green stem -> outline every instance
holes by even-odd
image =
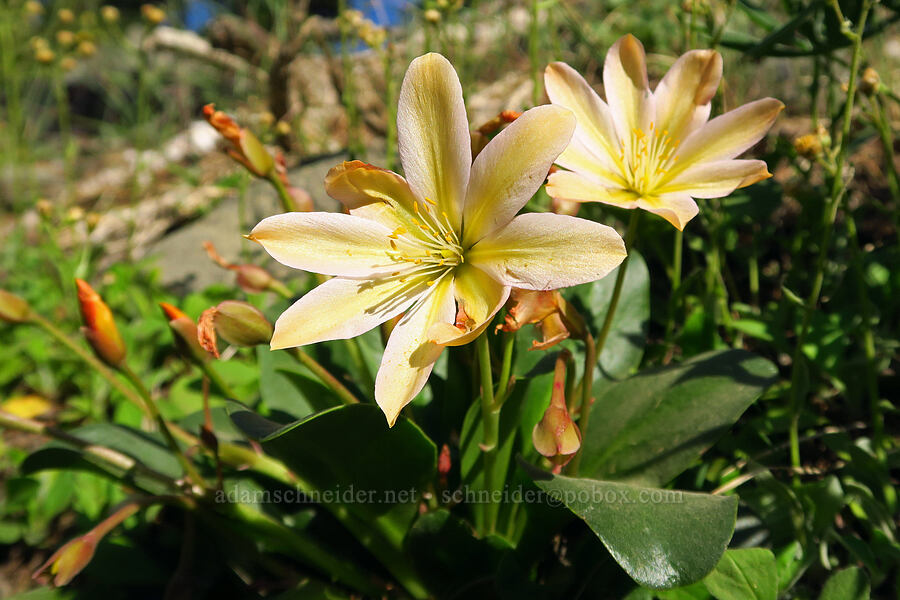
[[[359,135],[359,115],[356,103],[355,84],[353,72],[353,59],[350,53],[351,36],[345,17],[347,9],[347,0],[338,0],[338,12],[340,20],[340,47],[342,71],[342,83],[341,98],[348,118],[347,135],[347,148],[350,161],[359,158],[362,154]]]
[[[208,377],[210,381],[219,391],[224,397],[232,399],[237,399],[237,396],[226,382],[222,378],[220,374],[212,368],[211,361],[198,361],[197,363],[206,377]]]
[[[76,343],[47,319],[37,314],[31,314],[31,321],[42,328],[77,355],[103,377],[114,388],[121,393],[130,401],[150,415],[149,411],[142,399],[135,391],[123,383],[112,370],[99,360],[93,354]]]
[[[341,402],[346,405],[359,403],[359,401],[341,382],[322,365],[300,348],[292,348],[289,352],[293,357],[301,363],[323,382],[328,387],[336,394]]]
[[[683,234],[683,230],[677,230],[674,238],[672,271],[671,294],[668,311],[668,317],[666,325],[665,334],[666,346],[671,348],[672,342],[671,336],[674,330],[675,324],[675,316],[678,306],[678,296],[682,278]]]
[[[539,4],[538,0],[532,0],[531,5],[531,18],[529,34],[529,55],[531,66],[532,82],[533,86],[532,93],[532,105],[538,105],[540,98],[540,77],[541,65],[539,61],[539,45],[540,41],[539,32]]]
[[[602,352],[610,330],[620,297],[630,256],[626,256],[618,268],[616,279],[613,292],[602,327],[597,337],[596,342],[595,358],[599,361],[602,357]],[[631,214],[630,220],[624,241],[626,250],[630,250],[632,246],[640,217],[640,209],[634,209]]]
[[[498,489],[499,482],[495,482],[495,475],[498,447],[500,406],[495,405],[494,399],[490,352],[488,337],[486,333],[482,333],[476,341],[481,387],[482,424],[483,428],[483,441],[481,445],[484,461],[483,470],[484,488],[490,495],[487,503],[483,504],[484,518],[482,535],[495,533],[496,529],[496,522],[500,504],[493,502],[494,491]]]
[[[597,358],[595,342],[591,334],[586,331],[585,344],[585,353],[584,372],[581,384],[581,396],[580,415],[578,421],[579,428],[583,435],[587,433],[593,402],[592,391],[594,370],[596,367]],[[577,475],[582,455],[582,452],[578,452],[569,468],[569,472],[573,477]]]
[[[187,477],[196,485],[204,487],[204,480],[192,462],[185,456],[170,430],[167,423],[160,413],[149,391],[134,371],[126,364],[122,364],[119,368],[120,372],[129,380],[141,396],[148,412],[155,422],[160,432],[163,436],[167,444],[182,466]]]
[[[843,108],[842,127],[838,149],[831,171],[832,182],[831,196],[823,212],[822,227],[822,235],[815,264],[814,277],[812,288],[804,304],[802,323],[797,335],[792,364],[789,404],[790,415],[789,432],[790,457],[792,466],[797,471],[801,465],[799,445],[799,422],[802,400],[799,393],[801,370],[800,365],[803,360],[803,349],[815,309],[818,303],[824,280],[824,270],[825,260],[830,243],[838,210],[846,188],[842,173],[848,151],[853,109],[856,92],[859,68],[862,52],[862,37],[871,2],[864,0],[860,15],[857,32],[845,31],[846,35],[852,40],[853,45],[846,101]],[[842,23],[843,18],[837,2],[833,0],[832,5]],[[795,477],[795,483],[799,484],[799,479]]]
[[[284,212],[296,212],[296,208],[293,197],[291,196],[283,182],[273,168],[267,178],[276,190]]]
[[[503,357],[497,393],[496,403],[501,404],[505,401],[511,391],[511,374],[512,360],[516,336],[516,332],[504,332],[502,340],[502,349]]]
[[[38,421],[17,416],[0,410],[0,426],[10,429],[49,437],[68,444],[81,450],[87,455],[116,470],[120,470],[126,473],[133,472],[154,480],[174,490],[179,488],[172,479],[147,467],[134,459],[116,450],[83,440],[65,431]]]
[[[884,156],[885,169],[887,173],[887,179],[892,198],[896,201],[900,200],[900,177],[895,166],[893,144],[893,136],[888,119],[885,114],[883,106],[877,94],[874,94],[871,99],[874,110],[874,117],[873,121],[879,133],[882,145]]]

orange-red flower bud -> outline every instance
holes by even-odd
[[[126,348],[115,323],[112,313],[107,305],[88,283],[80,279],[76,279],[79,303],[84,324],[83,333],[97,356],[112,367],[118,367],[122,365],[126,356]]]
[[[253,174],[260,177],[268,177],[276,166],[273,158],[254,134],[248,130],[241,127],[229,116],[222,111],[215,110],[214,104],[210,103],[203,107],[203,113],[208,122],[227,140],[232,144],[233,148],[228,151],[231,157],[242,164]]]
[[[534,446],[538,452],[559,466],[564,465],[570,461],[581,447],[581,433],[577,426],[570,417],[566,403],[565,397],[566,363],[569,352],[563,351],[556,360],[551,401],[540,422],[535,425],[532,432],[532,439]]]
[[[28,303],[23,299],[0,288],[0,320],[12,323],[18,323],[27,322],[31,317],[31,309]]]
[[[66,585],[89,564],[93,557],[98,543],[113,529],[140,509],[140,504],[133,502],[124,506],[101,522],[93,529],[84,535],[68,542],[60,548],[32,574],[34,579],[39,579],[48,568],[53,576],[53,585],[58,586]]]
[[[205,362],[210,356],[198,340],[198,327],[194,321],[178,308],[168,303],[160,303],[161,310],[169,320],[169,326],[173,332],[176,349],[186,358],[198,362]]]

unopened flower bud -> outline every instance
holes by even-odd
[[[217,335],[221,336],[225,341],[233,345],[244,347],[251,347],[270,343],[273,332],[273,328],[271,324],[260,311],[248,303],[237,301],[225,301],[207,310],[201,316],[198,328],[198,341],[205,350],[218,357],[218,351],[216,343]]]
[[[879,91],[881,83],[880,77],[877,71],[873,67],[869,67],[864,70],[860,79],[859,88],[862,93],[866,95],[873,95]]]
[[[64,7],[57,12],[57,16],[60,22],[66,24],[72,23],[75,19],[75,15],[73,11]]]
[[[42,565],[32,575],[33,579],[41,579],[48,566],[53,577],[53,585],[58,587],[66,585],[89,564],[93,557],[98,543],[113,529],[139,510],[140,505],[132,502],[119,509],[84,535],[70,541],[60,548]]]
[[[229,150],[229,155],[238,162],[242,164],[255,175],[261,177],[266,177],[273,171],[275,163],[273,158],[252,132],[241,127],[224,112],[215,110],[214,104],[206,104],[203,109],[203,113],[209,123],[226,139],[232,144],[233,148]]]
[[[545,350],[573,335],[576,339],[583,339],[587,332],[583,319],[557,290],[539,291],[523,290],[514,288],[510,297],[509,308],[504,323],[497,328],[508,332],[516,331],[527,324],[537,324],[541,330],[542,342],[533,340],[531,350]]]
[[[61,30],[56,33],[56,39],[57,43],[64,47],[68,47],[75,43],[76,39],[75,35],[72,31],[66,30]]]
[[[542,418],[534,427],[532,433],[532,439],[535,449],[560,467],[569,462],[580,448],[581,444],[581,434],[579,429],[570,417],[565,398],[566,364],[569,354],[565,350],[557,358],[550,404]]]
[[[822,144],[818,134],[810,133],[798,137],[793,141],[794,148],[798,155],[809,159],[813,159],[822,154]]]
[[[36,16],[44,14],[44,7],[42,3],[35,0],[28,0],[24,5],[24,7],[26,14]]]
[[[40,199],[35,203],[35,207],[37,211],[41,216],[41,217],[48,218],[53,215],[54,205],[49,200],[45,199]]]
[[[441,18],[441,14],[439,10],[435,9],[428,9],[423,12],[423,17],[425,21],[432,24],[436,24],[440,22]]]
[[[374,23],[366,19],[359,28],[358,34],[365,44],[371,48],[376,49],[381,47],[384,43],[386,39],[386,31],[385,29],[374,24]]]
[[[46,47],[41,47],[37,49],[36,48],[34,56],[37,61],[42,64],[48,64],[52,63],[55,59],[56,55],[53,51]]]
[[[22,323],[30,320],[32,313],[29,304],[23,299],[0,288],[0,320],[12,323]]]
[[[280,120],[275,124],[275,130],[278,135],[283,136],[287,136],[291,134],[292,130],[290,123]]]
[[[273,113],[269,111],[264,111],[258,115],[259,123],[264,127],[271,127],[275,123],[276,119]]]
[[[241,289],[248,293],[261,293],[267,291],[272,291],[286,297],[291,295],[287,287],[262,268],[251,264],[236,265],[229,262],[219,255],[213,244],[208,241],[203,244],[210,259],[222,268],[233,271],[237,274],[236,282]]]
[[[77,51],[81,56],[88,57],[93,56],[96,52],[96,45],[92,42],[88,40],[84,40],[79,43],[77,47]]]
[[[146,22],[151,25],[157,25],[163,22],[166,17],[165,11],[154,5],[150,4],[143,4],[141,7],[141,13]]]
[[[184,358],[200,363],[207,361],[211,355],[203,348],[198,340],[198,327],[194,321],[178,308],[168,303],[160,303],[160,307],[168,320],[169,327],[173,332],[176,349]]]
[[[61,69],[66,72],[69,72],[73,70],[77,67],[77,61],[73,57],[67,56],[60,60],[59,64]]]
[[[126,356],[126,349],[109,308],[102,299],[86,281],[80,279],[76,279],[79,303],[84,324],[83,331],[85,337],[98,357],[112,367],[118,367],[122,365]]]
[[[101,17],[105,23],[111,24],[118,22],[120,17],[120,13],[117,7],[109,5],[104,5],[100,10]]]
[[[45,38],[38,36],[34,36],[29,39],[29,45],[32,50],[37,50],[43,48],[49,48],[49,43]]]

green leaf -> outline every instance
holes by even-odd
[[[870,596],[870,586],[869,579],[864,570],[857,567],[850,567],[837,572],[827,580],[820,595],[818,600],[868,600]]]
[[[759,548],[728,550],[715,568],[704,580],[705,586],[717,600],[775,600],[777,593],[776,559],[770,550]]]
[[[485,539],[476,538],[471,526],[442,509],[437,511],[423,514],[415,521],[406,538],[404,546],[407,553],[412,559],[416,569],[426,586],[440,597],[484,596],[489,597],[493,595],[492,579],[504,554],[510,547],[495,535]],[[473,582],[483,581],[476,588],[472,588]]]
[[[563,504],[584,520],[597,535],[621,567],[638,583],[653,589],[667,589],[691,584],[705,577],[718,563],[734,530],[738,498],[670,490],[655,489],[620,483],[550,475],[526,465],[537,486],[550,495],[550,501]]]
[[[650,287],[649,270],[642,256],[635,250],[629,249],[628,265],[622,287],[621,294],[599,362],[601,376],[611,379],[619,379],[627,376],[639,365],[644,353],[650,316]],[[592,333],[596,336],[602,327],[615,285],[617,269],[605,277],[594,282],[573,287],[566,292],[566,296],[585,318]]]
[[[257,350],[257,356],[260,372],[260,395],[265,407],[268,411],[282,413],[292,419],[304,418],[317,411],[334,406],[338,403],[329,389],[311,376],[307,370],[295,359],[285,352],[272,352],[266,347],[260,346]]]
[[[366,519],[384,518],[404,532],[415,514],[419,493],[433,477],[436,469],[436,446],[416,425],[402,417],[393,428],[388,427],[382,411],[376,406],[365,403],[334,408],[279,428],[261,439],[267,453],[282,460],[308,486],[323,493],[320,501],[346,505],[350,511]]]
[[[775,379],[776,368],[768,361],[742,350],[729,350],[701,355],[675,366],[645,371],[624,381],[602,385],[602,394],[595,385],[596,400],[588,428],[583,433],[581,473],[590,477],[623,481],[640,485],[663,486],[688,467],[727,430]]]

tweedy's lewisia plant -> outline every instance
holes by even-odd
[[[644,50],[637,38],[627,35],[617,41],[607,54],[603,71],[606,102],[568,65],[558,62],[546,67],[545,84],[551,103],[571,109],[579,120],[571,143],[555,162],[567,170],[552,174],[546,189],[553,198],[583,202],[596,201],[627,208],[642,208],[662,217],[681,230],[699,211],[693,198],[716,198],[771,176],[764,161],[734,159],[761,139],[784,106],[778,99],[766,98],[752,102],[709,121],[712,100],[722,76],[722,57],[713,50],[692,50],[679,58],[652,93],[649,89]]]
[[[428,54],[412,61],[400,91],[398,118],[400,156],[406,177],[356,161],[343,163],[330,171],[325,182],[327,192],[345,205],[350,214],[316,212],[283,214],[264,219],[248,236],[261,244],[274,258],[291,267],[334,276],[300,299],[277,320],[271,346],[277,349],[357,336],[389,319],[403,314],[388,340],[375,384],[375,397],[390,424],[422,388],[444,346],[468,343],[477,337],[508,298],[511,287],[538,290],[561,288],[601,278],[623,261],[626,248],[614,229],[586,220],[555,214],[517,214],[541,185],[551,165],[572,137],[576,120],[568,109],[547,105],[528,110],[488,144],[473,163],[468,126],[459,79],[450,63],[440,54]]]

